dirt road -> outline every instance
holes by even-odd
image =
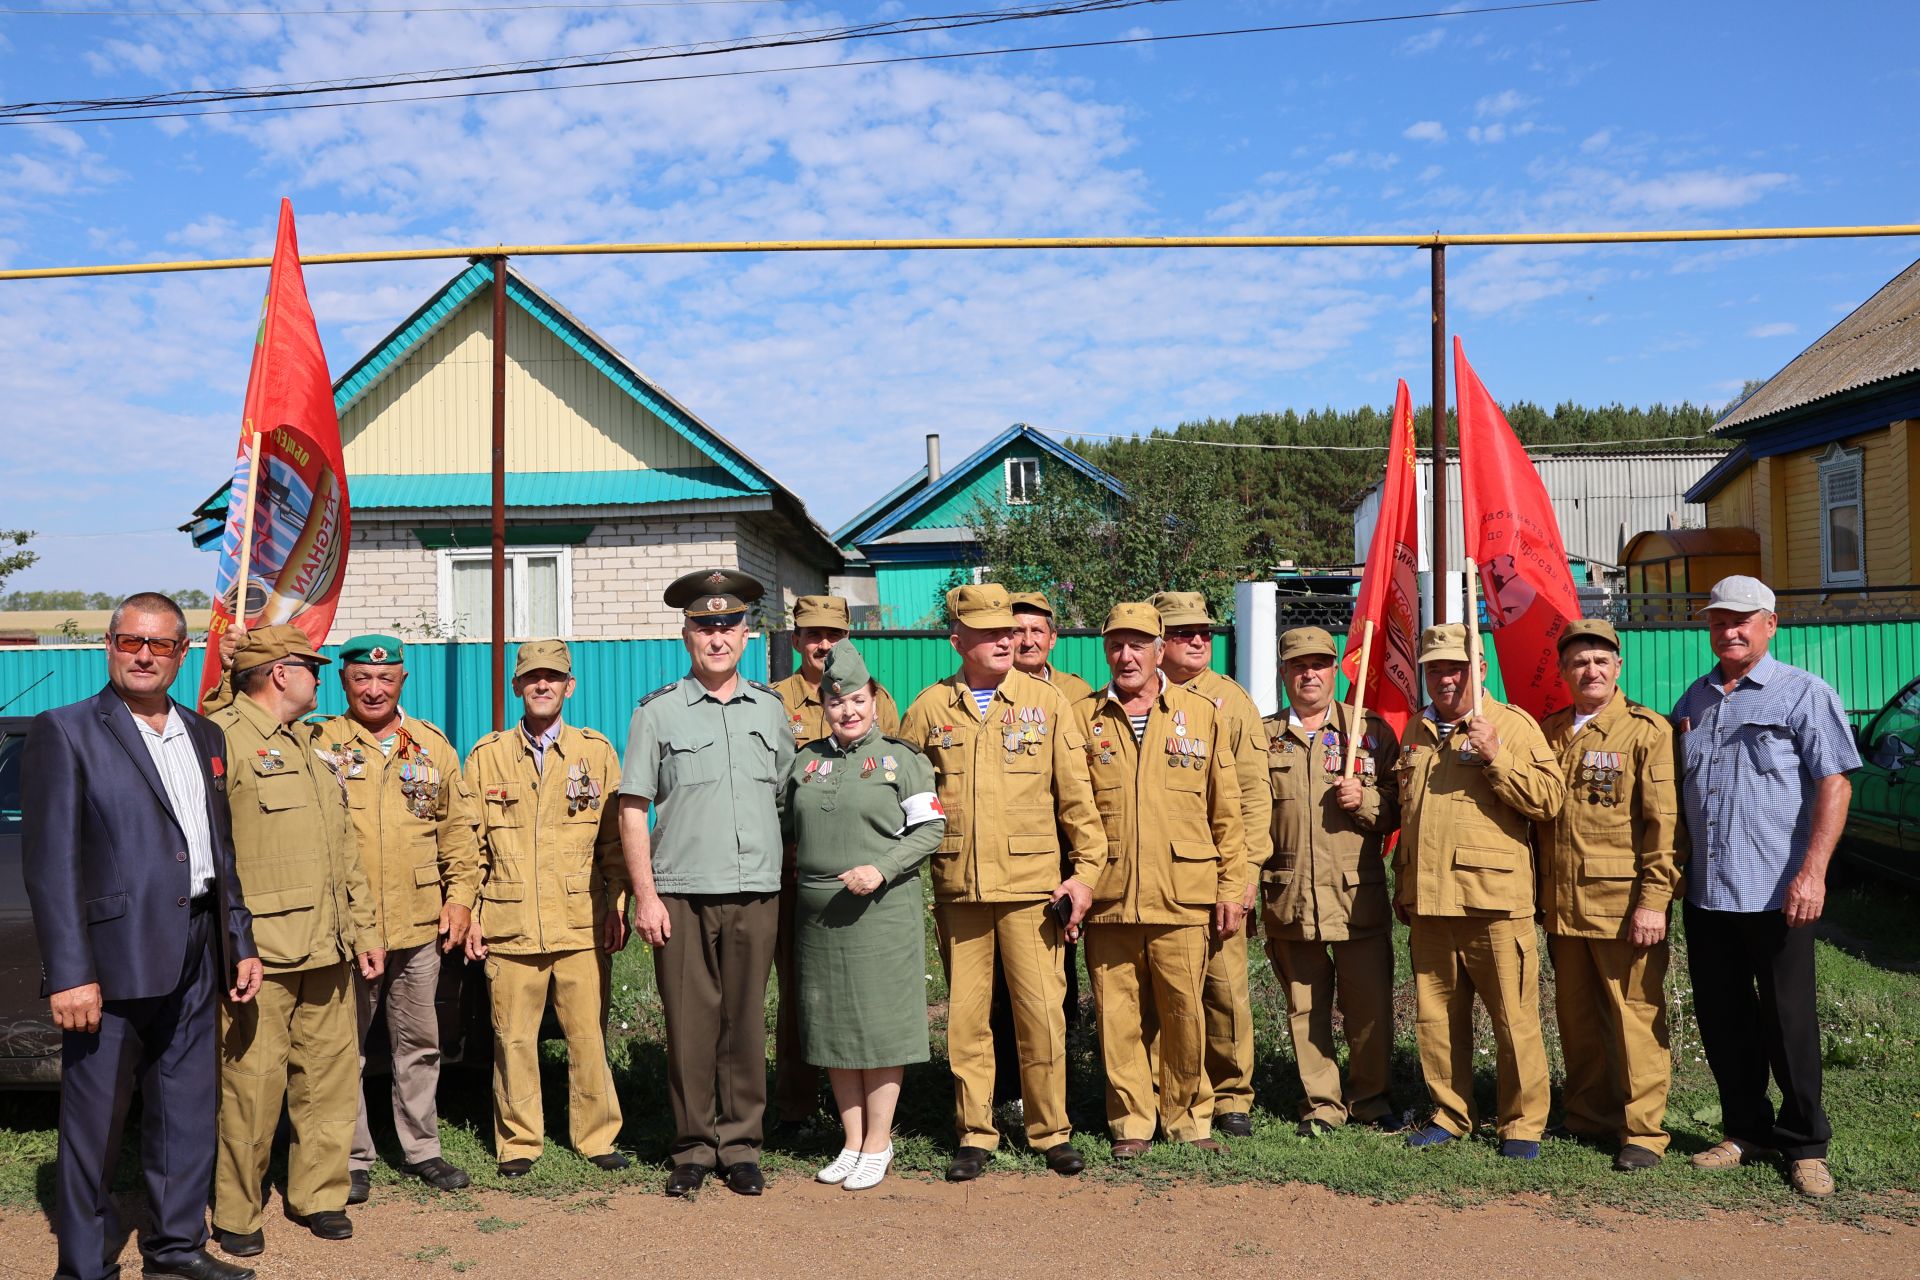
[[[968,1188],[894,1178],[872,1193],[846,1193],[787,1176],[754,1201],[712,1186],[690,1203],[635,1189],[560,1202],[484,1192],[419,1204],[389,1192],[354,1213],[356,1239],[339,1245],[319,1242],[281,1217],[277,1199],[267,1213],[268,1253],[255,1262],[262,1280],[452,1276],[486,1280],[632,1275],[670,1277],[712,1272],[760,1277],[991,1277],[1019,1280],[1061,1276],[1403,1277],[1602,1276],[1908,1279],[1916,1274],[1920,1228],[1904,1225],[1846,1226],[1800,1217],[1770,1222],[1732,1213],[1679,1221],[1609,1212],[1574,1222],[1520,1201],[1460,1210],[1431,1205],[1382,1205],[1312,1187],[1174,1185],[1157,1190],[1027,1177],[990,1177]],[[53,1241],[40,1214],[8,1212],[0,1223],[0,1276],[46,1277],[52,1271]],[[122,1259],[127,1277],[138,1276],[140,1261],[131,1243]]]

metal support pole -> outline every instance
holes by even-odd
[[[497,256],[492,259],[493,279],[492,308],[491,519],[491,670],[493,730],[498,731],[505,727],[505,653],[507,629],[506,606],[505,504],[507,287],[505,257]]]
[[[1431,248],[1431,317],[1432,335],[1431,368],[1432,427],[1431,460],[1431,518],[1429,548],[1434,624],[1448,622],[1451,597],[1446,588],[1448,483],[1447,478],[1448,439],[1447,412],[1447,351],[1445,247],[1437,244]]]

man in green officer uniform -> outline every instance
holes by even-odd
[[[335,758],[316,750],[310,734],[294,723],[314,707],[322,658],[296,626],[276,625],[250,631],[233,657],[234,699],[210,716],[227,734],[228,794],[237,867],[266,975],[257,999],[248,1005],[223,1004],[220,1011],[221,1075],[213,1223],[222,1251],[242,1258],[264,1252],[261,1187],[284,1102],[292,1123],[286,1195],[288,1215],[323,1239],[349,1239],[353,1230],[346,1213],[348,1154],[354,1130],[358,1073],[350,969],[371,983],[385,970],[370,888],[352,832]]]
[[[330,756],[343,783],[361,859],[372,887],[379,944],[388,952],[383,976],[353,984],[363,1072],[367,1036],[375,1017],[384,1011],[391,1052],[391,1106],[404,1162],[400,1170],[442,1191],[468,1186],[468,1174],[442,1157],[436,1099],[440,1073],[439,1023],[435,1002],[443,954],[463,944],[479,883],[478,807],[460,772],[457,751],[436,725],[404,713],[400,700],[407,677],[402,641],[395,636],[375,634],[353,637],[342,646],[340,679],[350,710],[316,727],[315,745]],[[350,1205],[366,1201],[375,1151],[369,1127],[363,1082],[350,1165]]]
[[[792,648],[801,661],[799,669],[771,686],[783,704],[796,751],[830,735],[821,692],[825,661],[836,643],[847,639],[852,628],[848,600],[829,594],[797,597],[793,606]],[[795,868],[788,862],[782,866],[779,932],[775,963],[778,981],[775,1059],[775,1110],[780,1125],[795,1126],[809,1118],[818,1108],[819,1072],[803,1061],[798,1024],[798,992],[793,980],[793,955],[797,884]],[[886,689],[875,682],[875,720],[880,732],[890,735],[898,733],[900,712]]]
[[[769,687],[744,679],[737,669],[748,638],[748,607],[765,592],[761,583],[740,572],[715,569],[682,575],[665,591],[664,602],[686,614],[681,636],[690,656],[689,674],[642,699],[631,720],[621,788],[620,831],[635,907],[634,929],[654,950],[667,1034],[668,1092],[676,1130],[667,1195],[688,1195],[716,1170],[739,1195],[759,1195],[766,1185],[759,1165],[766,1098],[764,1000],[778,929],[778,892],[783,848],[776,790],[794,755],[793,740],[780,699]]]

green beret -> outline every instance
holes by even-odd
[[[395,636],[380,634],[369,634],[355,637],[344,643],[339,657],[343,664],[400,665],[404,662],[402,641]]]
[[[833,645],[824,664],[822,687],[822,696],[837,696],[856,691],[866,685],[872,677],[863,659],[851,641],[843,639]]]

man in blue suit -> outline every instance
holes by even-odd
[[[263,978],[235,871],[225,787],[224,737],[219,730],[167,695],[187,650],[187,620],[173,600],[156,593],[139,593],[116,608],[106,637],[109,686],[91,698],[37,716],[29,730],[23,759],[24,867],[53,1019],[63,1033],[61,1106],[53,1224],[58,1241],[58,1280],[107,1280],[118,1275],[121,1232],[112,1210],[110,1188],[134,1081],[143,1091],[142,1164],[156,1229],[142,1244],[145,1276],[213,1280],[251,1280],[254,1272],[208,1255],[206,1212],[215,1155],[218,1056],[215,1045],[216,1000],[251,1001]]]

